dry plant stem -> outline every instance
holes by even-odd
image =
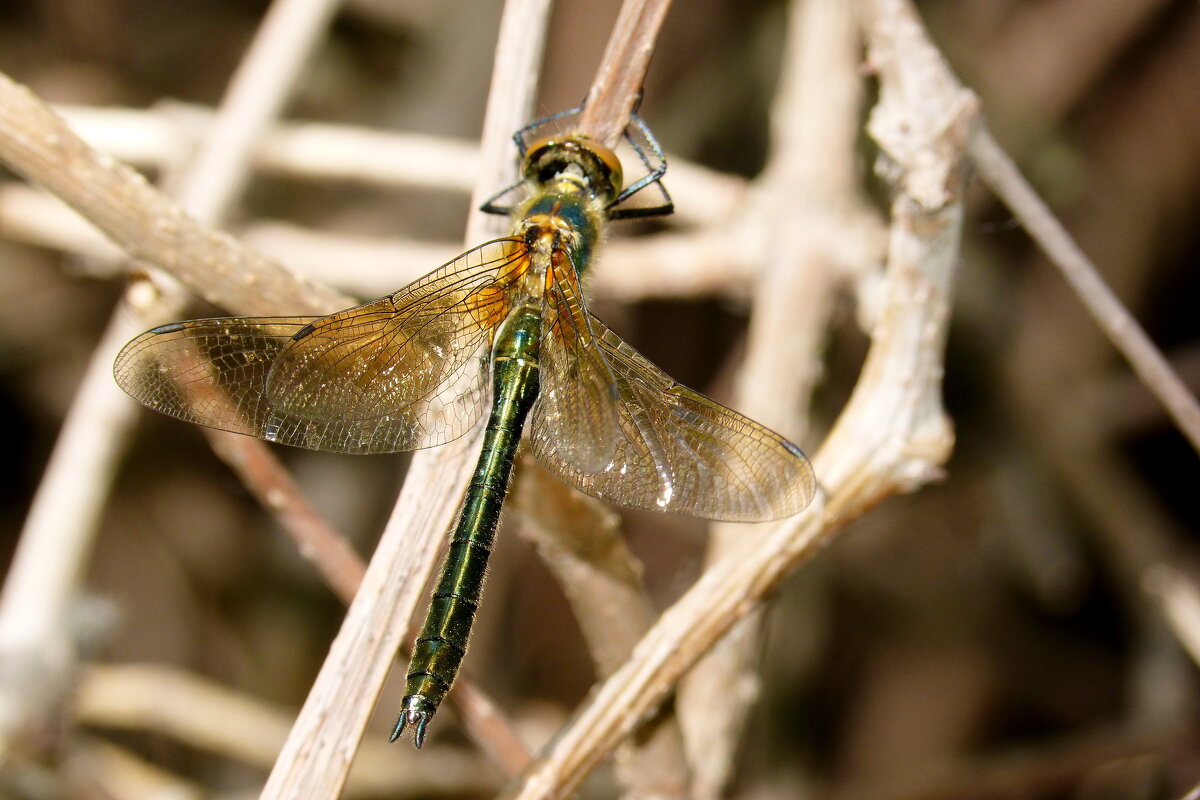
[[[615,145],[624,131],[639,96],[658,35],[670,5],[670,0],[624,0],[580,117],[578,129],[610,147]]]
[[[684,231],[672,231],[631,240],[615,238],[604,247],[603,264],[589,285],[591,295],[629,301],[652,297],[692,297],[712,294],[745,298],[759,266],[753,255],[762,245],[754,240],[755,222],[735,215],[745,204],[745,189],[740,180],[733,180],[742,196],[741,206],[724,206],[722,223]],[[431,243],[395,238],[371,238],[319,232],[280,222],[253,222],[238,232],[242,242],[278,260],[311,280],[340,287],[361,297],[379,297],[429,271],[429,266],[444,263],[462,251],[459,243]],[[86,222],[51,197],[22,185],[0,185],[0,234],[6,238],[106,259],[113,259],[118,251]],[[869,237],[853,231],[838,243],[849,251]],[[94,264],[89,271],[97,276],[111,274],[117,270]],[[670,184],[673,196],[679,197],[673,177]],[[671,162],[672,176],[677,163]]]
[[[209,795],[203,788],[153,765],[125,749],[101,740],[82,738],[72,744],[72,772],[86,775],[84,787],[74,787],[72,795],[94,793],[113,800],[153,797],[170,798],[174,800],[203,800]]]
[[[246,314],[272,314],[286,307],[296,314],[320,314],[351,305],[353,299],[299,278],[273,262],[241,246],[235,239],[198,223],[139,174],[86,145],[53,112],[25,88],[0,73],[0,159],[17,172],[50,191],[82,214],[132,258],[159,266],[214,304]]]
[[[123,405],[102,362],[116,354],[118,336],[132,336],[130,312],[149,311],[148,316],[176,313],[182,304],[182,291],[166,278],[156,282],[164,292],[152,306],[126,298],[117,310],[70,411],[47,472],[37,491],[0,609],[0,645],[23,670],[40,663],[52,675],[63,669],[66,608],[90,550],[92,537],[133,412],[132,404]],[[234,174],[242,173],[249,147],[246,142],[266,120],[250,113],[251,125],[241,122],[249,109],[265,107],[269,114],[283,102],[269,92],[283,93],[285,83],[275,82],[279,58],[259,59],[252,70],[243,70],[218,119],[213,143],[200,156],[201,169],[191,172],[181,189],[185,202],[193,202],[202,217],[214,217],[236,190]],[[13,123],[14,142],[4,155],[17,170],[24,168],[48,184],[65,171],[87,166],[101,172],[112,165],[69,134],[19,140],[15,137],[65,126],[29,94],[7,81],[1,88],[20,104],[4,113]],[[281,12],[274,15],[275,28],[290,26],[288,31],[275,37],[286,45],[296,30],[297,14],[317,5],[311,0],[280,0]],[[4,727],[11,730],[13,703],[4,699]],[[95,403],[109,424],[96,425],[90,405]],[[145,300],[145,285],[136,285],[129,290],[139,300]],[[233,171],[220,171],[217,162],[233,161]],[[69,156],[55,165],[50,155]],[[75,503],[82,494],[89,502]],[[58,580],[39,580],[50,574]]]
[[[1162,403],[1177,426],[1196,450],[1200,452],[1200,405],[1138,323],[1104,282],[1092,264],[988,132],[981,128],[970,142],[970,154],[981,176],[1005,203],[1068,281],[1097,323],[1127,360],[1144,384]]]
[[[313,122],[286,122],[270,127],[257,142],[250,164],[254,170],[299,180],[345,182],[382,187],[407,187],[439,191],[472,191],[480,162],[478,143],[433,136]],[[57,110],[78,133],[97,148],[133,165],[160,168],[179,161],[189,142],[204,139],[211,124],[212,112],[199,106],[172,102],[158,104],[148,111],[57,105]],[[678,222],[713,222],[723,220],[743,198],[747,182],[739,177],[721,174],[669,155],[672,194],[681,201],[671,220]]]
[[[392,662],[436,564],[438,554],[469,477],[479,440],[479,432],[432,451],[421,451],[414,457],[406,483],[369,565],[364,580],[264,788],[261,798],[330,798],[338,795]],[[530,117],[549,9],[544,0],[509,0],[503,14],[483,134],[484,168],[477,197],[506,182],[492,180],[511,160],[505,140]],[[487,225],[476,211],[467,231],[472,236],[483,231]]]
[[[568,488],[529,458],[525,458],[511,501],[521,516],[521,533],[531,540],[566,595],[584,638],[599,678],[610,675],[626,661],[641,636],[651,627],[655,613],[644,588],[641,565],[629,551],[621,535],[619,517],[605,504]],[[686,773],[681,737],[673,716],[663,715],[640,731],[636,742],[625,742],[616,754],[617,777],[627,798],[687,797]]]
[[[813,555],[835,530],[894,492],[912,489],[937,475],[951,448],[953,436],[940,404],[943,347],[961,226],[961,156],[974,107],[972,98],[957,87],[941,59],[928,45],[912,8],[900,0],[878,0],[861,4],[873,62],[881,75],[881,99],[873,114],[873,133],[894,162],[895,202],[883,301],[863,372],[850,401],[814,462],[827,498],[776,527],[710,568],[679,602],[670,608],[637,647],[631,660],[595,691],[587,704],[525,774],[508,797],[539,798],[567,796],[668,693],[685,671],[801,562]]]
[[[251,168],[262,173],[323,182],[340,181],[379,186],[404,186],[441,191],[471,191],[479,163],[478,142],[410,133],[316,122],[282,121],[270,127],[254,145]],[[172,101],[158,103],[147,110],[68,105],[55,106],[55,110],[89,143],[123,161],[136,166],[161,167],[178,161],[190,142],[207,139],[213,112],[205,106]]]
[[[1158,563],[1146,570],[1143,580],[1146,589],[1156,596],[1163,608],[1163,612],[1175,635],[1196,664],[1200,664],[1200,590],[1195,581],[1173,566],[1163,563]]]
[[[128,664],[116,666],[92,666],[84,672],[78,687],[76,710],[82,723],[110,729],[164,734],[192,748],[207,751],[258,769],[270,768],[287,734],[291,720],[290,711],[267,704],[190,673],[154,665]],[[497,779],[475,754],[462,748],[442,747],[425,754],[398,750],[381,740],[364,742],[357,756],[355,769],[343,796],[414,796],[487,793],[496,789]]]
[[[842,0],[796,0],[791,7],[778,95],[773,105],[771,157],[762,177],[755,184],[748,221],[758,221],[764,242],[745,363],[738,376],[735,408],[800,442],[807,426],[800,417],[820,373],[820,355],[835,293],[849,271],[840,263],[836,239],[854,229],[846,213],[857,207],[855,157],[860,98],[859,43],[852,9]],[[719,798],[730,777],[746,720],[759,694],[758,664],[761,656],[761,614],[749,614],[688,675],[681,685],[677,707],[685,728],[693,774],[692,797]],[[706,560],[712,565],[757,534],[756,525],[714,524]]]

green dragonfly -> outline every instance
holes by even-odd
[[[739,522],[763,522],[795,514],[811,501],[816,486],[811,466],[798,447],[767,428],[675,382],[587,311],[580,282],[593,261],[603,227],[610,219],[670,212],[669,196],[661,206],[639,207],[625,201],[662,177],[666,163],[647,128],[634,118],[659,163],[652,166],[644,144],[625,134],[649,171],[640,180],[623,187],[621,164],[613,151],[581,134],[548,135],[525,147],[520,132],[516,137],[523,156],[523,181],[489,201],[484,210],[510,212],[513,234],[478,246],[389,296],[320,318],[300,317],[216,318],[179,322],[154,328],[129,342],[117,357],[113,371],[120,388],[151,409],[194,423],[314,450],[361,454],[396,452],[440,445],[468,433],[491,404],[482,447],[423,626],[412,653],[402,706],[391,740],[411,724],[416,747],[459,670],[482,589],[485,569],[526,418],[531,414],[529,448],[548,471],[582,492],[621,506]],[[524,195],[511,209],[495,203],[510,190]]]

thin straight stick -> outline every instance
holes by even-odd
[[[362,584],[260,796],[265,800],[336,797],[344,784],[354,754],[407,628],[436,564],[446,531],[452,522],[472,468],[480,437],[478,431],[450,444],[415,454],[406,483],[369,565]],[[512,0],[505,4],[485,122],[485,150],[505,160],[507,149],[494,140],[506,138],[531,116],[549,9],[547,0]],[[503,169],[490,164],[482,170],[486,182]],[[485,223],[472,221],[468,226],[470,234],[477,233]]]
[[[352,305],[353,299],[291,273],[278,264],[241,245],[234,238],[197,222],[184,209],[146,181],[140,174],[87,145],[31,91],[0,72],[0,158],[16,172],[37,183],[79,212],[133,259],[160,266],[214,305],[247,314],[268,315],[286,307],[296,314],[323,314]]]
[[[586,704],[504,796],[526,800],[565,797],[660,703],[690,666],[799,564],[816,553],[844,524],[896,491],[910,490],[938,475],[953,446],[953,434],[940,399],[951,288],[961,236],[964,150],[974,110],[973,98],[959,87],[927,39],[911,5],[903,0],[864,0],[860,4],[871,46],[871,59],[880,71],[880,100],[872,116],[872,133],[895,159],[896,193],[883,299],[862,373],[848,404],[813,462],[824,494],[804,512],[776,526],[711,567],[642,639],[628,662],[592,692]]]
[[[249,173],[249,167],[258,141],[281,111],[313,50],[322,39],[341,0],[276,0],[268,10],[251,45],[232,79],[222,104],[217,122],[188,170],[188,175],[178,195],[181,204],[197,221],[216,224],[241,192]]]
[[[614,146],[628,125],[629,118],[638,100],[656,41],[670,4],[670,0],[627,0],[623,4],[585,103],[578,125],[580,131],[609,146]]]
[[[841,254],[842,242],[859,224],[863,205],[854,164],[862,102],[861,47],[852,7],[843,0],[794,0],[790,4],[780,76],[771,108],[771,153],[743,220],[763,243],[755,249],[763,262],[755,286],[746,353],[735,382],[737,410],[802,444],[808,426],[802,417],[822,370],[821,354],[838,294],[850,272]],[[696,800],[721,797],[734,770],[745,728],[761,690],[762,614],[754,614],[741,621],[682,681],[675,706],[684,726],[693,774],[691,793]],[[714,564],[757,534],[753,526],[717,522],[711,526],[705,563]]]
[[[34,675],[61,669],[70,647],[63,639],[65,612],[89,553],[100,510],[107,496],[134,411],[112,383],[108,366],[122,339],[129,339],[142,327],[131,310],[155,307],[164,312],[180,308],[183,294],[174,281],[163,278],[159,285],[172,288],[150,303],[144,286],[134,285],[118,307],[84,377],[31,508],[0,606],[0,648]],[[199,213],[214,218],[240,187],[236,175],[244,172],[257,134],[283,102],[300,60],[281,60],[282,51],[309,47],[332,12],[331,0],[279,0],[251,50],[260,53],[268,40],[276,46],[241,69],[217,119],[217,131],[200,161],[203,168],[189,172],[180,193],[200,205]],[[68,132],[63,136],[38,140],[14,138],[6,142],[5,156],[18,170],[28,162],[38,174],[83,194],[91,202],[87,167],[122,178],[137,193],[146,183],[123,174]],[[50,111],[6,79],[0,90],[13,95],[17,105],[3,111],[15,134],[33,127],[66,128]],[[233,161],[232,169],[216,170],[216,163]],[[11,684],[4,695],[15,697],[19,687]],[[22,713],[5,711],[4,718],[10,721]],[[122,212],[106,208],[110,217],[120,218]]]
[[[595,500],[580,497],[575,490],[535,468],[535,474],[523,474],[522,483],[511,502],[529,512],[524,532],[533,542],[569,598],[599,677],[608,676],[627,659],[635,643],[652,624],[651,605],[642,582],[640,566],[620,538],[612,512]],[[625,1],[612,31],[578,125],[578,130],[612,146],[618,140],[640,95],[642,84],[669,2]],[[617,752],[615,776],[629,796],[666,798],[686,796],[687,772],[678,725],[672,715],[662,715]]]
[[[981,127],[970,143],[970,154],[981,176],[1004,202],[1067,280],[1095,321],[1127,360],[1146,387],[1157,397],[1196,451],[1200,452],[1200,404],[1144,330],[1106,284],[1093,264],[1021,174],[1019,170],[987,130]]]

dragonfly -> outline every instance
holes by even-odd
[[[810,503],[816,486],[811,465],[801,450],[782,435],[674,381],[589,312],[581,282],[593,264],[606,224],[615,219],[670,213],[670,199],[660,182],[667,163],[648,128],[635,116],[625,137],[648,169],[641,179],[623,187],[622,163],[612,149],[578,132],[547,134],[525,145],[522,131],[515,136],[522,159],[522,180],[486,203],[483,210],[511,215],[511,235],[481,244],[388,296],[322,317],[233,317],[174,322],[145,332],[127,344],[115,359],[114,376],[122,389],[147,407],[185,421],[297,447],[351,454],[389,453],[438,446],[467,434],[488,411],[482,447],[454,528],[421,632],[412,650],[401,711],[390,741],[411,725],[416,748],[460,669],[483,588],[485,570],[524,427],[529,419],[528,449],[553,475],[585,494],[629,508],[740,522],[763,522],[794,515]],[[641,207],[629,199],[656,183],[665,202]],[[512,189],[520,196],[510,207],[498,203]]]

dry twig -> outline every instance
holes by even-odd
[[[792,3],[780,84],[772,112],[772,156],[752,190],[750,205],[738,222],[754,226],[760,260],[746,358],[737,378],[737,408],[795,441],[804,441],[808,422],[800,417],[821,374],[821,355],[837,292],[851,274],[863,271],[863,266],[844,263],[840,240],[877,219],[860,208],[854,152],[860,109],[859,41],[850,5],[822,0]],[[752,614],[742,621],[682,682],[678,706],[686,727],[690,762],[694,771],[692,795],[699,798],[717,798],[730,778],[746,719],[758,698],[761,614]],[[756,534],[745,525],[718,524],[713,526],[706,563],[715,564]]]
[[[1146,333],[1104,282],[1095,267],[1029,185],[989,133],[981,129],[971,142],[971,156],[982,177],[1009,207],[1068,281],[1093,318],[1129,362],[1148,389],[1155,394],[1195,449],[1200,452],[1200,405]]]
[[[112,385],[109,366],[120,344],[143,329],[180,309],[184,294],[171,279],[155,278],[156,292],[147,292],[149,284],[135,284],[120,305],[93,358],[33,503],[0,608],[0,646],[12,664],[22,665],[8,675],[1,712],[6,739],[28,714],[37,713],[41,692],[28,692],[26,686],[63,679],[71,645],[64,641],[66,610],[91,547],[92,534],[135,410]],[[238,249],[222,237],[214,236],[158,195],[138,176],[88,147],[30,93],[0,75],[4,135],[0,151],[6,162],[104,223],[132,253],[168,255],[172,246],[198,239],[225,255]],[[253,137],[281,105],[296,69],[334,6],[323,0],[281,0],[258,38],[223,107],[214,135],[181,185],[182,200],[203,218],[214,219],[236,193]],[[136,214],[153,208],[152,226]],[[159,236],[148,240],[138,230],[153,229]],[[129,208],[124,200],[144,203]],[[189,260],[173,258],[179,267]]]
[[[885,295],[863,372],[848,405],[813,462],[827,497],[711,567],[644,637],[628,663],[596,689],[585,706],[507,796],[526,798],[565,797],[661,700],[689,667],[787,575],[848,521],[893,492],[912,489],[936,476],[952,445],[952,434],[939,402],[942,355],[962,212],[962,158],[974,111],[974,99],[959,88],[935,50],[928,45],[914,11],[901,0],[877,0],[863,5],[872,63],[880,73],[881,96],[872,118],[872,132],[892,161],[896,189]]]
[[[626,128],[641,91],[657,37],[670,6],[670,0],[624,0],[603,57],[591,87],[578,123],[580,131],[609,146],[614,146]]]
[[[211,752],[263,770],[271,768],[291,726],[291,712],[257,701],[190,674],[154,665],[127,664],[116,666],[94,666],[85,671],[77,689],[76,713],[85,724],[126,731],[147,730],[165,734],[190,747]],[[381,740],[364,742],[356,757],[356,768],[345,789],[345,796],[419,796],[460,792],[475,793],[495,790],[497,781],[477,755],[447,746],[421,755],[410,750],[400,751]]]
[[[449,527],[458,504],[446,500],[461,497],[472,467],[479,437],[477,432],[433,451],[422,451],[414,457],[404,488],[368,568],[363,583],[264,788],[262,798],[334,797],[345,781],[354,753],[423,589],[435,567],[445,530]],[[493,179],[505,169],[508,136],[530,116],[548,8],[542,0],[521,0],[507,4],[500,32],[483,137],[484,165],[478,196],[505,182]],[[477,211],[468,227],[468,237],[475,238],[486,226]]]

